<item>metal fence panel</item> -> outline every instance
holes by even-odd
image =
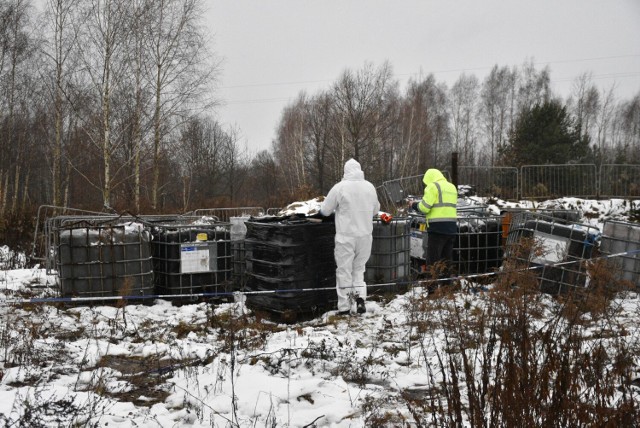
[[[458,184],[464,184],[472,186],[478,196],[493,196],[505,199],[518,199],[518,169],[514,167],[492,167],[470,166],[461,166],[458,171],[459,175]]]
[[[265,211],[264,207],[238,207],[236,208],[221,208],[199,209],[193,211],[193,215],[198,216],[211,216],[216,218],[221,221],[228,221],[232,217],[260,216],[264,215]]]
[[[389,201],[394,204],[400,204],[407,196],[414,195],[422,195],[424,186],[422,181],[424,174],[407,177],[402,177],[398,179],[390,180],[383,183],[383,186],[386,192],[386,195]]]
[[[596,166],[592,164],[568,164],[566,165],[529,165],[521,167],[521,197],[535,199],[550,199],[569,196],[574,197],[597,197],[597,181]]]
[[[410,196],[417,196],[421,198],[424,192],[423,174],[400,178],[383,182],[382,187],[384,191],[379,193],[379,197],[382,196],[380,201],[383,206],[400,206],[406,198]],[[445,177],[450,181],[450,173],[446,170],[441,171]]]
[[[640,196],[640,165],[608,164],[602,164],[600,168],[599,176],[600,180],[599,197],[636,197]]]

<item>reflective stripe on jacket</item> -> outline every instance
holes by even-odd
[[[437,222],[455,222],[457,218],[457,204],[458,196],[456,186],[446,180],[443,174],[438,169],[428,169],[423,177],[423,181],[425,185],[424,195],[417,208],[422,212],[426,214],[427,225]]]

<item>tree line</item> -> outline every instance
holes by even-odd
[[[212,49],[211,32],[202,20],[205,0],[45,0],[38,11],[29,0],[0,0],[0,216],[3,230],[41,205],[138,213],[178,213],[200,208],[247,206],[278,207],[299,199],[323,195],[341,177],[344,161],[353,156],[361,162],[367,178],[377,185],[387,180],[421,173],[428,167],[448,168],[451,152],[458,152],[460,165],[516,165],[523,163],[603,162],[640,162],[640,91],[628,100],[615,100],[614,88],[598,89],[588,72],[576,79],[571,96],[564,100],[552,92],[549,68],[537,69],[532,59],[519,66],[495,66],[483,80],[465,73],[450,87],[432,74],[411,78],[402,89],[389,61],[379,65],[367,63],[357,70],[347,69],[325,89],[313,94],[302,92],[282,110],[270,148],[251,155],[241,137],[241,130],[220,123],[215,117],[215,86],[222,65]]]
[[[45,0],[43,11],[37,11],[29,0],[0,0],[0,194],[0,215],[12,215],[40,204],[98,210],[105,208],[157,212],[187,208],[195,194],[225,193],[234,184],[224,180],[236,168],[237,148],[237,130],[225,128],[213,119],[211,108],[215,106],[214,87],[220,63],[211,50],[211,42],[202,21],[204,1],[197,0]]]
[[[359,70],[346,70],[328,89],[312,95],[303,93],[283,111],[271,153],[275,162],[287,173],[281,184],[294,193],[296,189],[310,188],[324,193],[342,174],[342,165],[351,155],[359,159],[368,179],[377,184],[392,179],[420,174],[430,167],[449,168],[452,151],[458,153],[458,164],[469,166],[505,166],[518,167],[525,164],[606,163],[640,163],[640,90],[629,100],[616,101],[613,88],[599,89],[588,72],[575,79],[570,96],[565,100],[551,90],[550,68],[537,69],[531,59],[520,66],[494,66],[483,81],[473,75],[463,74],[449,87],[431,74],[410,79],[402,91],[389,63],[378,66],[367,64]]]

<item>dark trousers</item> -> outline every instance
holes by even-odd
[[[442,262],[446,263],[448,269],[450,269],[453,261],[453,251],[456,235],[433,233],[427,233],[424,238],[423,245],[427,267],[431,266],[438,262]]]

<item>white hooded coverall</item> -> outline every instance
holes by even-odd
[[[335,212],[335,225],[336,229],[334,254],[337,267],[336,272],[336,285],[338,300],[338,311],[347,311],[351,309],[352,300],[348,299],[351,294],[366,300],[367,291],[364,279],[365,266],[371,254],[373,225],[373,217],[380,211],[380,205],[375,188],[371,183],[365,180],[360,164],[355,159],[349,159],[344,166],[344,175],[342,180],[333,186],[323,202],[320,211],[322,215],[328,216]]]

